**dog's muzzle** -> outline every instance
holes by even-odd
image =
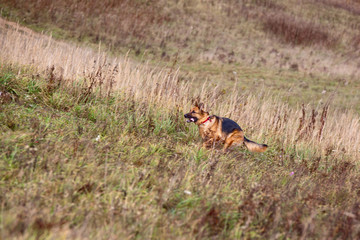
[[[196,122],[198,119],[197,118],[192,116],[189,114],[185,114],[184,117],[188,119],[187,120],[188,123],[192,122]]]

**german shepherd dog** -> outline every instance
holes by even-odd
[[[238,124],[234,121],[228,118],[219,117],[214,115],[209,116],[209,113],[203,110],[202,104],[200,105],[196,105],[191,108],[190,112],[184,115],[188,123],[194,122],[198,126],[200,134],[203,140],[203,147],[208,148],[212,146],[215,142],[220,141],[224,143],[223,152],[226,152],[230,146],[234,143],[240,144],[244,143],[248,150],[252,152],[265,152],[268,146],[265,144],[259,144],[248,139],[244,135],[244,133]]]

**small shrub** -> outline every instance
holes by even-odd
[[[313,23],[284,14],[278,14],[267,15],[263,20],[264,30],[273,34],[277,37],[281,39],[285,42],[295,45],[310,45],[317,44],[322,45],[326,47],[332,47],[336,43],[336,39],[327,32],[322,26],[314,24]]]
[[[330,6],[335,8],[339,8],[349,12],[355,15],[360,15],[360,2],[358,1],[357,3],[348,1],[338,0],[322,0],[318,1],[325,5]]]

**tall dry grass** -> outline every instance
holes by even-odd
[[[131,38],[138,38],[141,43],[147,36],[151,35],[150,25],[155,25],[169,20],[167,15],[163,11],[162,7],[163,2],[159,1],[150,1],[152,2],[122,0],[116,1],[109,0],[101,1],[53,1],[49,0],[29,1],[10,1],[4,0],[3,4],[19,10],[22,14],[25,21],[34,21],[38,23],[44,22],[48,22],[65,29],[69,30],[72,37],[79,39],[87,39],[92,42],[105,41],[114,48],[131,42]]]
[[[31,0],[27,1],[13,0],[3,0],[1,6],[2,16],[34,26],[40,29],[53,29],[57,36],[95,43],[103,42],[114,52],[121,52],[125,54],[128,49],[138,57],[145,52],[154,60],[164,63],[172,60],[178,52],[178,61],[185,65],[189,64],[193,69],[201,68],[209,62],[217,63],[222,62],[236,69],[236,63],[259,67],[284,69],[288,70],[293,63],[298,65],[297,71],[328,76],[334,78],[345,78],[350,82],[360,74],[358,64],[359,47],[357,43],[358,19],[350,13],[343,16],[340,11],[322,11],[329,4],[299,4],[295,2],[271,0],[262,0],[180,1],[176,0],[131,1],[127,0],[115,1],[67,1]],[[292,35],[288,36],[286,31],[292,27]],[[267,30],[263,25],[270,25],[272,30]],[[318,27],[311,27],[313,22],[317,23]],[[312,38],[313,32],[318,37]],[[316,46],[308,46],[304,48],[303,44]],[[334,41],[339,44],[328,44]],[[302,37],[298,33],[306,33]],[[301,25],[306,23],[306,29]],[[313,10],[318,14],[312,15]],[[279,22],[283,25],[276,27]]]
[[[251,139],[269,143],[271,147],[285,149],[292,146],[301,151],[309,149],[320,155],[346,155],[355,160],[359,156],[360,146],[360,127],[359,116],[350,112],[341,112],[331,108],[326,104],[315,109],[305,106],[296,108],[292,108],[282,103],[265,91],[258,95],[244,94],[237,91],[235,86],[233,92],[225,92],[219,87],[210,87],[205,83],[202,88],[193,88],[191,82],[180,81],[178,77],[178,69],[172,67],[165,69],[155,69],[145,65],[132,63],[129,59],[118,59],[109,57],[99,49],[98,51],[62,42],[54,41],[51,37],[37,34],[27,29],[0,19],[0,53],[0,64],[16,64],[33,67],[43,72],[54,66],[54,73],[67,80],[69,87],[76,82],[80,82],[89,88],[92,83],[103,89],[103,94],[113,91],[120,91],[127,97],[139,102],[161,106],[172,111],[176,108],[180,112],[185,112],[194,100],[199,99],[205,103],[208,110],[213,114],[230,117],[239,122]]]

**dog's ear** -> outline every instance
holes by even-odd
[[[204,108],[204,104],[203,103],[199,103],[198,106],[200,110],[203,110]]]
[[[194,106],[200,108],[200,96],[199,96],[192,98],[192,101],[191,101],[193,105]]]

